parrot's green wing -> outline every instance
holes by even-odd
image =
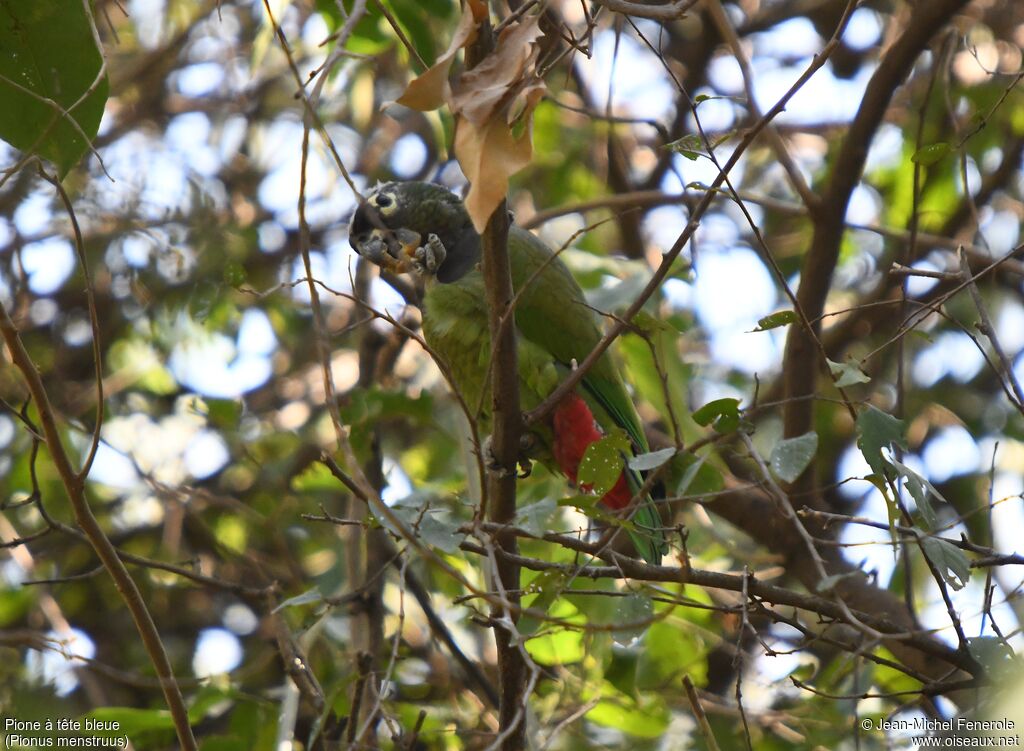
[[[565,265],[553,255],[550,249],[529,232],[513,226],[509,235],[509,248],[514,288],[518,295],[515,311],[517,329],[525,339],[548,353],[565,369],[582,362],[599,343],[601,332],[578,284]],[[635,407],[611,358],[607,351],[581,379],[581,394],[605,433],[615,427],[623,428],[639,454],[649,450]],[[653,501],[649,498],[642,501],[633,518],[640,531],[631,536],[645,560],[658,563],[665,549],[661,518]],[[626,469],[630,490],[635,494],[642,487],[640,474]]]

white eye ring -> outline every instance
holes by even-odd
[[[368,199],[368,203],[379,210],[382,215],[387,216],[391,215],[397,208],[397,201],[394,193],[386,192],[381,192],[371,195]]]

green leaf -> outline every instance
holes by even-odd
[[[1012,663],[1014,652],[1004,641],[994,636],[980,636],[976,637],[970,637],[966,639],[968,649],[972,657],[976,660],[990,673],[998,670]]]
[[[243,405],[240,399],[229,399],[207,398],[206,402],[207,408],[207,419],[212,426],[228,431],[236,431],[243,411]]]
[[[532,612],[524,613],[517,626],[520,634],[526,636],[537,634],[548,625],[547,621],[535,615],[534,611],[546,614],[559,599],[566,588],[568,578],[564,571],[548,570],[537,574],[525,584],[523,606]],[[559,602],[557,608],[564,608],[558,612],[566,613],[571,616],[576,614],[576,610],[566,609],[565,603]]]
[[[911,159],[913,163],[923,166],[930,166],[936,163],[950,153],[951,149],[950,143],[942,142],[927,145],[920,148],[912,155]]]
[[[643,635],[649,626],[654,613],[654,608],[650,597],[641,593],[632,593],[624,597],[616,598],[615,615],[615,622],[621,626],[612,631],[612,637],[617,644],[628,646]]]
[[[0,627],[7,627],[28,612],[37,601],[32,587],[19,587],[0,590]]]
[[[516,515],[516,525],[531,534],[539,537],[552,530],[551,520],[558,513],[559,505],[553,499],[545,498],[537,502],[529,504],[518,509]]]
[[[588,720],[602,726],[613,728],[636,737],[648,739],[659,739],[668,728],[671,717],[662,696],[656,694],[645,700],[637,700],[617,692],[609,686],[608,695],[585,715]]]
[[[589,445],[580,463],[577,475],[579,485],[589,485],[597,496],[602,496],[614,487],[625,466],[625,457],[631,453],[631,445],[624,431],[617,429]]]
[[[641,687],[657,688],[679,680],[684,673],[706,670],[706,662],[702,634],[710,633],[701,628],[695,628],[689,620],[664,619],[651,624],[644,637],[637,672],[637,680]],[[693,610],[692,613],[706,613],[707,611]],[[695,676],[704,680],[707,676]]]
[[[792,324],[798,321],[798,317],[794,310],[783,310],[761,318],[758,322],[758,327],[752,330],[749,333],[764,331]]]
[[[560,627],[555,627],[553,632],[547,631],[541,635],[527,640],[525,644],[526,650],[539,665],[564,665],[579,662],[586,656],[586,650],[583,643],[583,634],[575,630],[570,630]]]
[[[648,471],[656,469],[672,458],[676,454],[676,449],[670,447],[638,455],[629,459],[628,464],[631,469],[638,471]]]
[[[401,503],[392,506],[392,511],[408,528],[416,532],[420,540],[447,553],[456,553],[463,538],[457,531],[458,525],[448,519],[446,512],[439,510],[423,509],[423,503],[417,503],[415,494]],[[381,515],[379,519],[382,525],[396,534],[401,534]]]
[[[835,381],[836,388],[845,388],[857,384],[870,382],[870,377],[863,373],[859,366],[853,363],[841,364],[828,359],[828,364]]]
[[[882,449],[889,448],[894,445],[907,449],[907,445],[904,436],[904,422],[880,410],[872,405],[868,405],[857,417],[858,446],[869,465],[876,474],[885,477],[888,464],[881,453]]]
[[[898,475],[905,479],[907,489],[913,498],[929,530],[934,529],[937,525],[938,520],[933,506],[930,499],[932,495],[945,502],[947,501],[936,488],[926,479],[918,474],[909,467],[891,457],[888,461],[896,470]]]
[[[83,157],[97,132],[108,93],[108,83],[105,75],[98,81],[102,60],[83,3],[51,0],[0,0],[0,109],[0,137],[23,152],[38,154],[55,163],[61,178]],[[93,91],[79,102],[95,83]]]
[[[895,560],[899,547],[899,538],[897,527],[901,519],[901,511],[896,499],[890,494],[889,488],[884,475],[876,473],[872,473],[863,478],[876,487],[886,503],[891,545]]]
[[[328,491],[335,492],[342,487],[338,479],[334,477],[329,468],[320,462],[316,462],[309,465],[298,475],[291,479],[291,487],[295,492],[306,493],[318,491]]]
[[[707,457],[685,453],[674,456],[670,461],[670,465],[665,482],[667,488],[674,496],[710,494],[721,491],[724,486],[724,481],[720,472],[707,461]]]
[[[701,426],[713,425],[714,429],[720,433],[727,433],[735,431],[739,425],[739,400],[734,398],[723,398],[709,402],[694,412],[693,419]]]
[[[865,575],[859,570],[854,570],[843,573],[830,575],[820,580],[815,587],[815,591],[820,594],[830,592],[840,582],[845,579],[862,577]]]
[[[141,389],[160,395],[169,394],[177,391],[179,387],[173,376],[164,364],[162,356],[150,343],[136,338],[127,338],[115,342],[111,345],[107,355],[108,364],[110,369],[118,372],[118,377],[124,379],[125,385],[133,385]]]
[[[113,738],[126,736],[131,737],[148,731],[174,729],[174,723],[170,711],[162,709],[141,709],[126,707],[100,707],[87,712],[79,718],[84,727],[87,719],[103,723],[102,727],[111,729],[90,729],[89,733],[96,736]],[[116,726],[110,726],[116,722]]]
[[[968,582],[970,575],[970,568],[968,559],[963,551],[948,541],[939,538],[929,537],[922,537],[921,541],[924,552],[948,584],[956,590],[962,589]]]
[[[226,703],[235,700],[245,700],[245,695],[230,687],[223,687],[213,684],[209,684],[199,689],[198,693],[189,701],[188,714],[191,723],[197,724],[206,717],[217,713],[217,710],[224,708]]]
[[[525,641],[525,648],[535,661],[543,665],[563,665],[582,661],[586,657],[587,653],[584,643],[584,634],[579,630],[558,625],[548,625],[544,629],[541,634]],[[564,599],[559,599],[551,608],[549,613],[551,617],[582,625],[587,621],[571,603]]]
[[[435,417],[433,398],[427,391],[413,397],[404,392],[384,390],[378,388],[362,389],[356,388],[347,394],[348,402],[342,406],[341,414],[347,424],[377,424],[383,420],[394,419],[410,420],[420,424],[430,424]]]
[[[600,499],[594,495],[581,493],[567,497],[558,499],[557,505],[561,507],[574,507],[590,517]]]
[[[323,601],[323,595],[317,586],[298,595],[287,599],[280,603],[272,612],[276,613],[288,607],[295,607]]]
[[[789,439],[780,440],[772,450],[770,461],[772,471],[779,478],[788,483],[794,482],[805,470],[814,456],[818,446],[818,437],[816,432],[812,431],[800,436]]]
[[[695,161],[704,154],[704,144],[699,134],[688,134],[677,140],[669,143],[664,146],[664,147],[680,154],[691,161]]]
[[[247,279],[247,273],[245,267],[237,261],[230,260],[225,263],[223,270],[223,277],[224,281],[228,286],[236,288],[242,285]]]

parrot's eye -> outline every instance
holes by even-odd
[[[386,192],[381,192],[369,197],[368,202],[379,210],[381,214],[387,216],[394,212],[397,206],[394,194]]]

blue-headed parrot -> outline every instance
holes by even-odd
[[[350,243],[356,253],[393,272],[413,271],[425,277],[423,308],[423,336],[437,357],[442,358],[455,387],[468,405],[482,404],[481,427],[488,430],[490,336],[484,282],[480,271],[481,241],[460,198],[442,186],[425,182],[392,182],[376,186],[356,211],[349,227]],[[514,225],[509,230],[508,243],[512,280],[517,296],[515,315],[521,405],[525,411],[537,407],[578,363],[582,363],[602,337],[597,319],[568,268],[543,242],[529,232]],[[578,469],[588,446],[616,428],[625,431],[635,455],[649,450],[638,414],[612,358],[606,352],[544,422],[530,427],[530,457],[576,483]],[[661,518],[652,497],[646,496],[637,503],[628,532],[637,550],[645,560],[658,565],[667,548]],[[626,467],[614,487],[603,496],[602,503],[613,510],[625,509],[643,484],[641,475]]]

